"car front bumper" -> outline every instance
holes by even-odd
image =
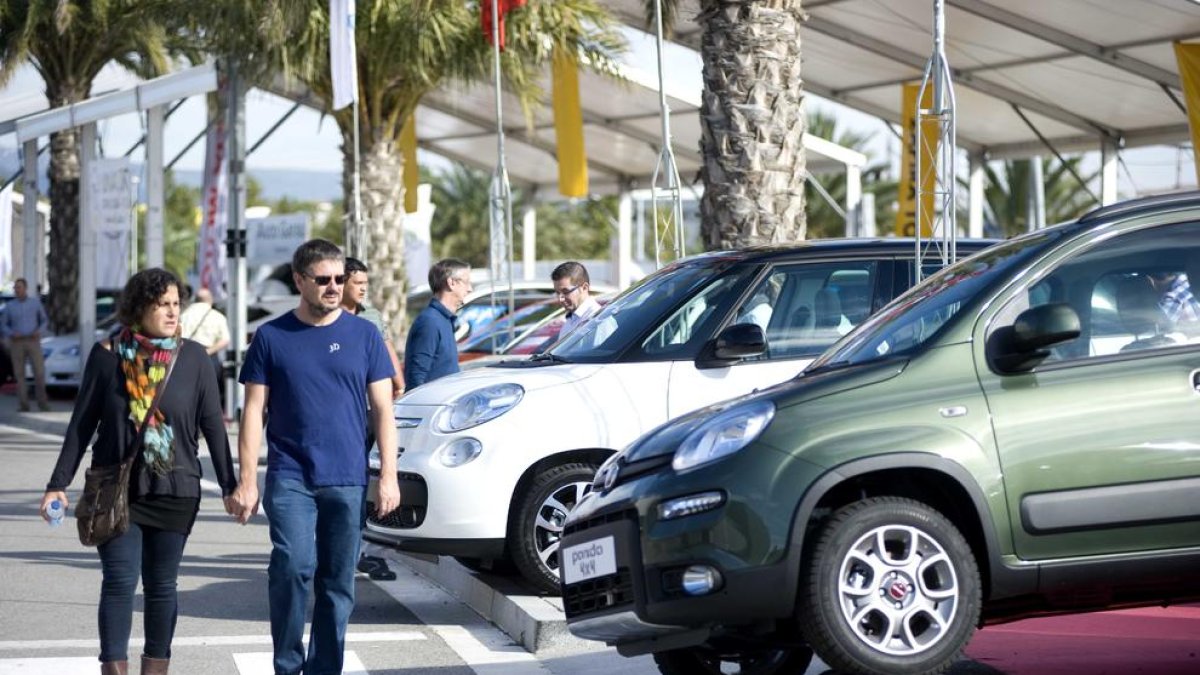
[[[799,545],[790,541],[794,507],[800,501],[795,486],[807,484],[801,475],[819,475],[819,468],[800,461],[787,462],[785,470],[772,473],[771,465],[742,456],[681,475],[666,467],[595,494],[580,503],[570,517],[561,546],[566,566],[571,547],[612,540],[614,573],[563,585],[563,602],[570,632],[580,637],[623,646],[649,641],[702,642],[716,627],[744,625],[792,617],[797,590]],[[656,509],[666,499],[720,490],[726,501],[714,510],[662,521]],[[694,564],[708,566],[720,573],[720,586],[706,595],[688,595],[682,588],[683,571]]]

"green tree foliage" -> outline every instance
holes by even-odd
[[[987,225],[999,231],[988,233],[1008,237],[1028,231],[1028,208],[1031,186],[1032,161],[1042,161],[1046,217],[1046,223],[1051,224],[1071,220],[1100,204],[1088,186],[1097,179],[1098,171],[1087,175],[1080,174],[1081,157],[1068,157],[1063,163],[1056,158],[1040,158],[988,163],[985,169],[986,179],[984,212]],[[1074,175],[1080,175],[1084,182],[1080,182]]]
[[[459,257],[478,267],[488,267],[489,241],[488,202],[491,178],[489,174],[457,165],[447,170],[433,173],[429,178],[432,185],[432,200],[436,208],[431,228],[433,258]],[[539,260],[593,259],[609,257],[609,247],[617,216],[617,201],[612,196],[603,198],[536,204],[536,255]],[[519,257],[523,219],[521,215],[529,201],[529,196],[518,190],[514,196],[514,238],[517,243],[516,251]]]
[[[863,192],[875,194],[877,232],[882,233],[891,231],[894,220],[898,186],[896,181],[886,177],[889,169],[887,160],[869,163],[863,170]],[[812,185],[811,180],[805,184],[805,198],[808,226],[808,237],[813,238],[842,237],[845,232],[845,220]],[[808,133],[832,141],[844,147],[865,153],[874,134],[859,132],[838,128],[838,120],[834,115],[819,109],[811,109],[808,114]],[[847,183],[844,170],[813,174],[815,178],[840,207],[844,209]]]

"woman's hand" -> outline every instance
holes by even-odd
[[[47,512],[51,502],[57,500],[61,503],[64,513],[69,505],[69,501],[64,491],[47,491],[42,498],[40,509],[40,514],[47,523],[51,522]]]

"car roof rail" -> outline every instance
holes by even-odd
[[[1093,223],[1097,221],[1120,215],[1124,216],[1131,215],[1139,211],[1156,209],[1165,206],[1200,206],[1200,191],[1181,192],[1135,199],[1095,209],[1083,215],[1079,220],[1079,224]]]

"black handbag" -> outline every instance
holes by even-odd
[[[92,466],[86,470],[83,493],[75,508],[76,521],[80,542],[86,546],[98,546],[124,533],[129,528],[129,482],[133,466],[143,442],[148,423],[154,414],[173,370],[178,350],[178,346],[171,354],[167,369],[162,381],[157,387],[154,398],[140,428],[131,452],[121,463],[114,465]]]

